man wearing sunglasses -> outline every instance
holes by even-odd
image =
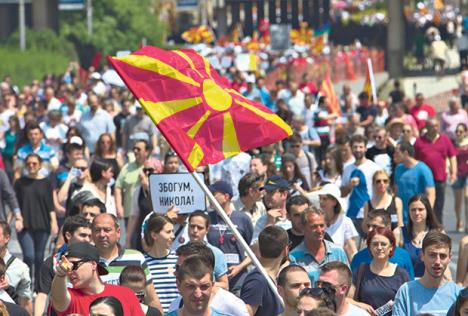
[[[134,294],[130,289],[116,285],[104,284],[99,277],[108,273],[105,267],[99,264],[99,253],[96,247],[87,242],[78,242],[71,245],[56,266],[56,273],[53,280],[51,290],[51,297],[52,305],[59,316],[73,314],[73,313],[85,315],[89,314],[89,306],[97,297],[113,296],[121,302],[124,311],[124,315],[144,315],[138,300]],[[67,289],[67,277],[74,288]]]
[[[322,266],[320,270],[320,275],[316,285],[321,288],[333,288],[335,291],[335,295],[336,311],[339,316],[369,316],[368,312],[361,308],[348,302],[347,297],[352,285],[352,276],[351,271],[347,265],[338,261],[331,261]]]
[[[135,156],[135,160],[124,165],[117,178],[114,192],[116,204],[117,214],[119,218],[125,217],[125,225],[127,226],[129,217],[132,210],[132,196],[139,181],[139,177],[145,163],[149,158],[151,151],[150,144],[145,140],[138,140],[134,142],[133,148],[133,152]]]

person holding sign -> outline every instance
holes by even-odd
[[[240,243],[227,225],[217,212],[209,212],[211,224],[207,236],[208,242],[212,245],[217,247],[223,251],[229,270],[228,276],[229,280],[229,287],[233,293],[239,292],[244,278],[247,272],[246,268],[250,263],[249,258],[246,258],[245,253]],[[250,244],[252,239],[253,231],[253,226],[249,217],[243,212],[237,211],[233,209],[231,202],[233,194],[232,189],[226,181],[219,181],[211,185],[210,189],[218,203],[220,204],[224,211],[235,225],[246,242]]]

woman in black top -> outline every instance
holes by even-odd
[[[391,217],[392,229],[396,238],[397,244],[399,244],[402,239],[402,234],[401,227],[403,227],[403,215],[402,211],[403,207],[401,199],[389,192],[390,188],[390,178],[386,171],[380,170],[375,172],[373,179],[373,195],[370,200],[364,206],[364,213],[363,230],[367,231],[367,214],[373,210],[378,209],[382,209],[389,213]]]
[[[394,263],[389,262],[389,258],[393,256],[396,245],[395,239],[391,230],[387,228],[379,228],[371,231],[368,236],[367,241],[367,246],[372,257],[371,264],[362,264],[353,276],[353,283],[356,289],[354,297],[355,300],[369,305],[375,310],[387,307],[387,312],[377,313],[379,315],[391,315],[391,306],[395,297],[396,293],[402,284],[409,281],[408,273]]]
[[[305,177],[302,173],[296,161],[295,156],[289,153],[287,153],[282,156],[282,163],[280,173],[289,183],[289,190],[291,195],[297,194],[296,191],[304,195],[310,190],[308,183]]]
[[[23,221],[23,229],[18,232],[18,238],[22,251],[25,263],[29,266],[31,276],[34,266],[34,272],[36,283],[39,279],[40,268],[44,259],[44,254],[49,235],[57,235],[58,229],[56,215],[54,209],[52,190],[52,185],[49,179],[42,177],[39,173],[41,166],[42,160],[36,153],[30,153],[25,160],[25,164],[28,175],[24,176],[17,180],[14,186],[15,191],[21,210]]]

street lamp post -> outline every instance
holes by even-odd
[[[88,35],[91,36],[92,36],[93,30],[93,13],[92,0],[87,0],[87,27]]]
[[[19,21],[20,45],[20,49],[21,51],[25,51],[26,47],[26,43],[25,26],[25,0],[19,0]]]

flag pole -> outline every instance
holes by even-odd
[[[378,102],[374,75],[372,62],[371,58],[368,58],[367,60],[369,75],[371,83],[371,88],[372,92],[373,100],[374,103]]]
[[[191,174],[195,180],[200,186],[208,198],[211,203],[215,206],[215,209],[229,227],[237,239],[240,243],[243,249],[251,259],[253,263],[256,267],[262,274],[265,278],[270,288],[281,303],[284,307],[284,303],[281,296],[278,293],[276,285],[270,277],[250,247],[246,242],[238,230],[229,217],[222,208],[202,179],[199,177],[195,171],[192,171]]]

